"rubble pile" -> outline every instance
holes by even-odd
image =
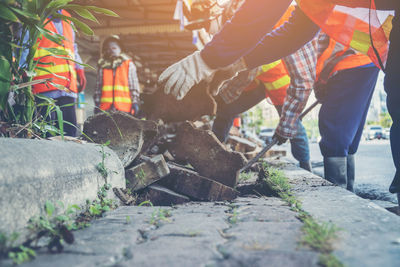
[[[260,150],[260,146],[244,138],[237,136],[231,136],[227,145],[221,143],[212,132],[210,123],[206,120],[191,122],[184,120],[201,117],[205,112],[206,108],[198,108],[199,113],[185,114],[180,108],[187,109],[188,105],[192,107],[196,106],[195,98],[199,96],[205,90],[194,90],[193,99],[184,100],[177,104],[173,102],[175,112],[182,113],[181,122],[172,121],[176,114],[167,109],[166,105],[159,105],[154,110],[159,115],[151,115],[152,120],[141,120],[123,112],[103,113],[97,114],[87,119],[84,125],[84,131],[86,138],[100,144],[107,143],[110,148],[114,150],[123,163],[125,169],[126,189],[114,188],[115,193],[125,205],[134,205],[148,201],[155,205],[174,205],[192,201],[218,201],[231,200],[237,197],[239,193],[238,189],[239,171],[253,155]],[[215,110],[215,103],[213,99],[207,108],[211,108],[211,115]],[[212,97],[208,93],[203,97]],[[165,112],[161,112],[161,108],[165,108]],[[164,119],[169,123],[163,123]],[[244,189],[248,190],[247,184]]]

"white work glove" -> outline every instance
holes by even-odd
[[[195,85],[199,83],[203,80],[208,79],[214,74],[217,69],[213,69],[209,68],[203,60],[200,55],[200,51],[197,51],[176,63],[168,67],[160,76],[158,80],[158,84],[162,87],[163,85],[165,94],[171,94],[178,100],[183,99],[190,89]]]

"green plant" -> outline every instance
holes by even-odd
[[[140,168],[138,173],[135,174],[135,177],[139,180],[140,184],[144,185],[145,183],[145,179],[146,175],[145,171],[141,168]]]
[[[345,265],[338,260],[334,255],[330,254],[324,254],[320,255],[318,264],[321,266],[326,267],[344,267]]]
[[[168,218],[172,216],[170,210],[163,209],[159,208],[159,209],[154,210],[150,219],[149,223],[158,227],[160,226],[162,222],[170,222],[172,221]]]
[[[46,69],[37,66],[40,64],[52,64],[43,62],[44,57],[35,60],[35,54],[38,48],[38,39],[44,37],[56,43],[61,45],[64,37],[56,33],[51,32],[45,29],[46,24],[55,19],[61,19],[73,25],[74,30],[78,29],[85,34],[92,35],[93,31],[82,21],[74,17],[66,17],[56,12],[60,9],[64,9],[77,15],[82,18],[98,22],[92,12],[113,16],[118,16],[114,12],[93,6],[84,6],[76,4],[71,4],[72,0],[29,0],[1,0],[0,5],[0,35],[3,39],[0,43],[0,121],[5,122],[7,130],[1,132],[0,136],[15,137],[43,136],[47,133],[63,135],[61,112],[57,106],[47,98],[39,97],[35,98],[32,92],[33,79],[36,75],[36,70],[50,72]],[[59,124],[58,129],[50,122],[46,122],[46,118],[40,115],[37,108],[46,108],[46,112],[55,110],[58,115]],[[54,48],[44,48],[49,55],[67,60],[74,61],[65,50]],[[61,85],[52,84],[64,91]],[[39,82],[52,82],[47,79]]]
[[[228,216],[228,222],[231,224],[236,224],[238,221],[238,216],[239,214],[237,210],[237,207],[235,207],[234,209],[233,207],[232,213],[229,213]]]
[[[33,249],[20,245],[17,250],[13,251],[8,253],[8,256],[14,263],[18,265],[31,260],[32,259],[36,257],[36,253]]]
[[[337,231],[340,229],[330,223],[319,223],[306,212],[302,208],[301,203],[294,195],[290,184],[288,180],[281,171],[268,166],[264,162],[263,168],[266,175],[265,182],[267,186],[286,202],[288,203],[291,209],[299,213],[298,217],[303,223],[302,230],[304,234],[300,244],[306,245],[312,249],[321,253],[319,263],[321,266],[330,267],[341,267],[343,266],[337,258],[331,254],[333,250],[333,241],[337,239]]]
[[[303,221],[303,231],[305,234],[302,239],[302,243],[314,249],[315,250],[325,254],[333,252],[332,240],[333,241],[337,238],[337,234],[338,228],[330,223],[319,223],[314,220],[311,216],[305,216],[302,221]]]
[[[96,166],[98,170],[105,180],[106,185],[107,184],[108,170],[105,165],[105,160],[107,156],[110,156],[110,154],[105,152],[104,149],[104,148],[110,144],[110,141],[108,141],[105,143],[100,145],[101,150],[100,152],[102,156],[102,159],[100,163]]]
[[[253,177],[253,173],[251,172],[243,172],[239,174],[239,182],[244,182],[249,180]]]
[[[28,230],[29,228],[34,235],[34,237],[28,241],[30,242],[37,241],[46,236],[49,240],[47,245],[49,250],[53,250],[54,247],[59,252],[63,250],[63,243],[65,242],[71,245],[74,241],[74,237],[71,231],[78,229],[79,226],[76,224],[74,218],[80,210],[80,207],[76,205],[70,205],[64,212],[59,215],[56,215],[57,208],[58,209],[64,210],[64,205],[60,202],[56,205],[49,201],[46,201],[45,206],[44,204],[45,215],[31,218],[29,221]]]

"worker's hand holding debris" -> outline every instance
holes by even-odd
[[[164,87],[165,94],[171,94],[176,97],[177,101],[183,99],[188,92],[193,86],[206,79],[211,77],[215,73],[216,69],[212,69],[208,67],[201,57],[200,52],[201,51],[197,51],[183,59],[167,68],[160,76],[158,82],[161,87]]]
[[[238,72],[235,76],[230,79],[226,80],[220,87],[219,90],[219,94],[224,101],[224,102],[228,104],[233,102],[234,101],[241,95],[244,90],[255,78],[257,74],[258,70],[258,68],[256,68],[252,70],[245,70]]]

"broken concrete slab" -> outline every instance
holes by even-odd
[[[216,102],[207,89],[207,84],[204,82],[194,86],[185,97],[185,98],[179,101],[175,99],[172,95],[165,95],[162,89],[151,95],[144,95],[145,105],[142,107],[148,119],[153,120],[161,119],[165,122],[181,122],[186,120],[190,120],[192,121],[197,119],[204,115],[215,115],[216,111]]]
[[[158,127],[156,123],[152,121],[140,120],[128,114],[121,112],[114,112],[110,113],[101,113],[88,118],[84,124],[84,133],[93,141],[100,144],[103,144],[109,141],[110,142],[109,147],[116,152],[125,167],[128,167],[134,160],[146,145],[146,142],[150,141],[153,137],[157,135]]]
[[[141,195],[137,204],[139,204],[144,201],[149,201],[155,206],[169,206],[181,204],[191,201],[190,200],[187,196],[185,196],[177,193],[165,187],[155,184],[148,186]]]
[[[208,178],[214,180],[227,186],[234,187],[236,184],[240,168],[244,167],[246,160],[242,154],[237,152],[228,151],[222,143],[217,138],[212,131],[208,131],[197,129],[189,122],[185,122],[177,129],[177,136],[175,140],[171,145],[169,150],[177,161],[190,163],[199,174]]]
[[[106,182],[98,168],[104,157],[104,166],[107,173],[107,182],[113,187],[125,188],[125,182],[124,169],[118,157],[111,149],[104,147],[104,152],[99,145],[91,144],[80,144],[73,142],[4,138],[0,138],[0,232],[7,233],[20,232],[20,239],[24,238],[27,223],[30,218],[37,215],[43,214],[43,207],[47,200],[53,203],[62,202],[65,207],[75,204],[84,207],[87,199],[94,200],[97,196],[99,190]],[[114,194],[110,190],[107,198],[114,198]]]
[[[127,187],[133,191],[137,191],[144,188],[166,176],[170,173],[168,166],[162,155],[157,155],[147,160],[132,168],[126,170],[125,175],[127,182]]]
[[[177,165],[168,163],[171,174],[159,181],[157,183],[166,187],[181,194],[186,195],[197,200],[210,201],[214,201],[231,200],[237,197],[237,193],[234,189],[217,182],[211,180],[198,174],[198,173]]]

